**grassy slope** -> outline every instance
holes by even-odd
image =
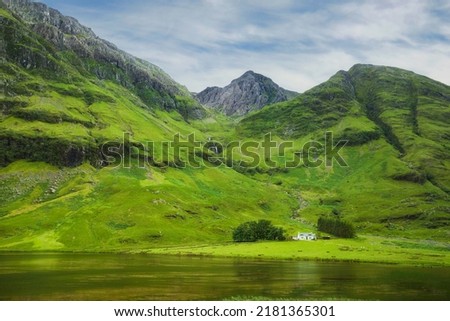
[[[409,165],[409,174],[419,173],[445,192],[450,192],[449,162],[450,156],[449,146],[450,142],[449,118],[450,112],[450,87],[414,73],[396,68],[386,67],[358,66],[358,65],[349,70],[355,88],[356,96],[366,113],[367,117],[380,127],[387,141],[401,153],[401,159]]]
[[[313,230],[317,216],[330,213],[332,209],[339,209],[343,218],[356,222],[359,233],[369,233],[394,237],[403,236],[426,239],[448,239],[448,231],[444,226],[433,230],[425,227],[447,222],[448,199],[446,193],[429,182],[422,184],[391,178],[396,174],[410,170],[408,164],[398,157],[398,151],[382,137],[360,145],[346,147],[342,153],[350,167],[316,168],[300,168],[266,174],[254,174],[247,177],[228,169],[181,170],[169,169],[167,173],[155,168],[127,170],[106,169],[96,170],[87,166],[80,175],[79,168],[62,170],[54,168],[48,173],[40,171],[42,164],[15,163],[3,170],[2,180],[12,182],[5,185],[5,190],[14,193],[18,180],[9,177],[31,176],[28,172],[36,172],[40,179],[32,181],[27,191],[19,191],[13,202],[3,203],[1,224],[5,237],[2,241],[4,249],[52,250],[126,250],[151,248],[182,244],[222,243],[229,240],[232,227],[245,220],[268,218],[283,226],[292,234],[300,230]],[[152,136],[158,141],[173,134],[173,127],[185,132],[195,131],[200,138],[212,137],[226,142],[237,138],[242,134],[233,132],[234,121],[214,114],[204,120],[187,124],[176,116],[160,112],[149,113],[122,99],[122,104],[111,110],[110,103],[93,103],[99,112],[97,119],[107,119],[108,126],[97,130],[96,135],[117,138],[127,125],[141,141],[150,135],[141,129],[153,125]],[[350,128],[352,132],[377,130],[375,125],[365,117],[359,105],[351,103],[351,114],[337,121],[331,128],[339,136]],[[55,194],[50,192],[52,171],[61,173],[65,181],[61,195],[57,186]],[[297,147],[307,140],[323,135],[323,130],[315,130],[308,135],[294,138]],[[266,200],[270,195],[281,200],[267,207]],[[67,138],[67,128],[62,126],[60,135]],[[24,130],[29,130],[33,122],[24,122]],[[157,197],[162,190],[169,193],[169,197]],[[295,221],[288,219],[293,213],[299,215]],[[45,215],[45,224],[35,218]],[[282,187],[273,187],[274,182],[282,182]],[[199,193],[195,185],[203,187],[203,193]],[[57,93],[50,100],[61,99]],[[73,188],[69,186],[82,186],[81,190]],[[293,157],[289,151],[285,158]],[[11,198],[5,193],[5,201]],[[91,213],[99,213],[89,219]],[[64,109],[71,105],[65,102]],[[288,197],[282,190],[289,191]],[[298,211],[299,200],[302,207]],[[265,212],[270,208],[270,216]],[[147,213],[157,213],[149,217]],[[62,215],[57,213],[76,213]],[[272,189],[278,190],[274,195]],[[125,219],[126,212],[130,218]]]
[[[261,218],[269,219],[293,232],[302,226],[289,218],[297,204],[279,188],[258,182],[227,168],[191,169],[180,170],[174,169],[106,168],[98,170],[86,165],[73,169],[58,169],[42,163],[16,162],[0,171],[2,183],[2,216],[0,220],[0,247],[4,249],[33,250],[62,250],[119,251],[173,244],[192,244],[228,241],[233,227],[243,221]]]
[[[192,244],[205,241],[211,242],[228,240],[232,227],[245,220],[266,218],[297,231],[298,223],[288,220],[297,204],[280,189],[251,179],[230,169],[221,169],[177,170],[169,168],[137,168],[125,169],[111,167],[97,169],[85,163],[75,168],[67,168],[61,155],[73,146],[96,149],[104,142],[121,140],[123,133],[129,133],[134,142],[152,142],[170,141],[175,133],[188,134],[195,131],[197,139],[206,140],[208,128],[217,125],[216,114],[202,122],[197,121],[191,126],[178,112],[166,112],[156,103],[150,106],[146,104],[131,91],[111,81],[101,80],[72,63],[76,60],[71,52],[59,52],[50,44],[35,34],[6,10],[1,9],[0,13],[4,21],[2,32],[9,58],[0,66],[4,80],[0,98],[2,105],[0,117],[1,156],[0,187],[0,246],[4,249],[29,250],[118,250],[153,247],[163,244]],[[56,164],[57,168],[44,163],[20,161],[22,158]],[[31,66],[20,66],[23,58],[36,64]],[[26,47],[21,45],[21,41],[26,42]],[[156,150],[153,157],[161,152]]]
[[[29,159],[48,162],[59,165],[71,165],[70,161],[60,156],[72,146],[87,153],[85,157],[93,163],[98,160],[98,150],[103,142],[122,139],[123,133],[130,133],[132,141],[158,141],[171,139],[175,133],[187,134],[194,130],[185,121],[192,98],[188,96],[177,95],[179,108],[185,108],[179,112],[166,112],[159,96],[169,96],[163,89],[152,96],[151,92],[145,96],[146,100],[139,98],[135,89],[123,86],[118,81],[108,80],[114,76],[101,80],[88,69],[98,63],[100,69],[103,62],[78,57],[73,51],[56,49],[53,45],[35,33],[24,23],[4,9],[0,9],[2,50],[5,58],[0,66],[2,77],[0,99],[0,146],[3,150],[0,163],[4,165],[18,159]],[[42,151],[42,144],[52,146],[54,154],[59,154],[60,158],[52,156],[52,151]],[[119,69],[110,64],[111,72],[121,73]],[[153,75],[159,79],[163,76]]]
[[[228,256],[274,259],[337,260],[361,262],[396,263],[420,265],[450,265],[450,256],[447,243],[422,239],[401,238],[395,235],[379,237],[362,234],[355,240],[332,239],[313,242],[261,242],[250,244],[231,244],[230,237],[232,229],[242,221],[264,218],[286,228],[289,234],[294,234],[299,230],[314,231],[312,226],[290,219],[290,214],[297,210],[298,204],[278,186],[267,186],[227,168],[195,170],[120,168],[106,168],[98,170],[86,165],[72,169],[59,169],[44,163],[31,163],[20,161],[0,170],[0,178],[5,183],[0,187],[2,208],[0,223],[0,250],[38,251],[81,251],[98,252],[111,251],[139,253]]]
[[[266,218],[293,234],[300,230],[313,231],[317,217],[338,209],[343,218],[354,221],[360,234],[367,233],[393,237],[447,240],[449,235],[448,164],[448,87],[404,71],[389,69],[357,68],[346,73],[340,72],[325,83],[291,101],[267,107],[236,124],[239,120],[212,113],[207,118],[187,123],[179,113],[163,111],[158,104],[149,106],[129,90],[112,81],[100,80],[77,67],[70,52],[58,52],[48,43],[31,32],[7,11],[1,9],[0,14],[8,21],[7,28],[15,28],[27,46],[8,48],[20,55],[32,55],[39,65],[31,69],[9,60],[1,65],[4,89],[1,93],[0,137],[8,141],[2,148],[1,162],[7,166],[0,169],[0,248],[4,250],[61,250],[124,251],[171,246],[228,242],[232,228],[244,221]],[[309,139],[322,139],[324,130],[332,130],[336,137],[351,140],[343,153],[350,167],[308,168],[269,171],[264,165],[259,170],[242,168],[243,175],[229,168],[202,169],[144,168],[121,169],[110,167],[97,170],[86,163],[76,168],[54,167],[45,163],[21,161],[17,159],[42,160],[59,165],[65,164],[57,157],[73,145],[96,148],[103,142],[120,139],[125,131],[137,142],[170,140],[175,133],[188,134],[194,131],[199,139],[205,141],[210,137],[226,143],[234,139],[246,141],[270,131],[276,140],[292,139],[297,149]],[[293,245],[282,244],[279,251],[270,246],[268,251],[276,251],[278,257],[291,257],[287,252]],[[312,247],[306,258],[311,258],[316,249]],[[400,157],[396,138],[404,155]],[[241,249],[253,249],[250,245],[243,245]],[[288,151],[286,158],[292,158],[292,151]],[[246,159],[238,153],[237,159]],[[230,253],[226,247],[222,253]]]
[[[448,191],[449,181],[448,146],[448,117],[450,89],[446,86],[410,72],[394,68],[367,66],[356,66],[348,72],[339,72],[327,82],[316,87],[291,101],[266,107],[260,112],[243,119],[236,129],[241,135],[257,137],[268,131],[295,142],[296,149],[308,140],[321,140],[326,130],[333,131],[335,139],[347,139],[348,143],[341,153],[349,166],[342,167],[334,163],[333,167],[321,166],[317,168],[301,167],[287,171],[275,172],[272,176],[256,175],[259,180],[282,183],[285,188],[297,190],[301,195],[306,206],[299,212],[299,220],[313,223],[319,215],[329,215],[333,209],[338,210],[341,217],[354,222],[360,232],[389,236],[406,236],[414,238],[447,240],[449,236],[450,207]],[[292,153],[288,153],[286,158],[292,158]],[[434,128],[428,133],[427,128]]]

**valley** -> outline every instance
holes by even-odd
[[[283,89],[265,76],[249,71],[224,88],[212,87],[194,95],[158,67],[124,52],[72,18],[44,5],[24,0],[4,1],[0,2],[1,81],[0,112],[0,252],[36,252],[141,253],[302,260],[347,261],[432,266],[450,266],[449,246],[450,198],[450,86],[413,72],[393,67],[358,64],[345,71],[339,70],[326,81],[300,94]],[[288,240],[280,242],[232,243],[232,231],[242,223],[264,219],[283,229],[288,239],[300,232],[317,232],[318,217],[329,217],[353,223],[357,238],[296,242]],[[326,163],[326,132],[333,135],[332,149],[339,141],[344,145],[338,152],[346,164]],[[184,144],[180,155],[173,148],[176,136]],[[199,166],[181,166],[195,157]],[[262,144],[269,133],[271,141],[269,149]],[[195,134],[195,142],[188,139]]]

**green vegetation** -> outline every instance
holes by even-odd
[[[77,166],[86,161],[97,167],[103,162],[100,151],[101,145],[107,141],[117,141],[126,133],[130,133],[134,141],[169,140],[177,131],[183,134],[193,131],[185,120],[203,117],[204,110],[192,97],[186,88],[176,83],[158,67],[125,54],[108,47],[95,59],[86,54],[66,48],[62,49],[54,44],[51,37],[43,30],[43,34],[37,34],[25,23],[2,8],[0,13],[2,20],[0,28],[0,40],[5,47],[5,55],[0,68],[2,75],[0,102],[0,149],[4,151],[0,157],[0,165],[4,166],[16,160],[25,159],[48,162],[60,166]],[[81,45],[89,35],[81,33],[76,35],[64,35],[69,39],[75,38]],[[94,47],[105,46],[103,42],[97,39],[92,39]],[[113,55],[117,62],[112,64],[108,55]],[[49,146],[46,151],[42,151],[42,146]],[[127,67],[122,66],[125,58]],[[52,30],[56,35],[60,30]],[[50,30],[54,27],[47,26]]]
[[[217,244],[208,245],[186,246],[181,245],[147,250],[142,253],[161,254],[211,256],[268,259],[301,260],[335,261],[364,262],[392,264],[402,264],[422,266],[450,266],[450,254],[447,241],[437,242],[418,240],[410,240],[402,238],[389,238],[365,235],[352,239],[339,239],[308,241],[260,242]]]
[[[328,81],[287,102],[265,107],[264,109],[245,118],[237,126],[237,134],[254,137],[266,132],[277,133],[279,143],[286,139],[294,141],[294,150],[301,151],[301,146],[310,140],[323,141],[324,131],[333,131],[334,143],[341,139],[348,141],[341,154],[349,166],[313,167],[302,166],[286,171],[275,171],[269,176],[255,174],[255,178],[265,182],[277,182],[286,189],[300,191],[301,199],[297,219],[303,222],[316,222],[320,216],[327,215],[334,207],[340,212],[343,220],[351,221],[359,232],[376,234],[388,237],[404,236],[427,239],[447,239],[449,235],[449,161],[448,121],[443,116],[449,113],[450,87],[401,69],[366,65],[356,65],[347,72],[340,71]],[[295,153],[288,151],[281,159],[293,159]],[[323,150],[316,155],[323,160]]]
[[[352,238],[356,236],[355,230],[352,224],[348,222],[340,220],[341,219],[323,217],[319,217],[318,221],[317,226],[318,231],[328,233],[338,237],[347,238]]]
[[[283,228],[273,226],[269,220],[261,220],[248,222],[243,223],[233,230],[233,240],[236,242],[254,242],[260,240],[285,240],[285,236],[283,234]]]
[[[233,229],[244,221],[267,219],[293,233],[300,225],[284,214],[295,211],[296,205],[278,186],[268,186],[227,168],[180,169],[168,168],[119,168],[108,167],[98,170],[87,164],[72,168],[57,168],[44,163],[19,161],[0,169],[0,201],[2,205],[0,215],[0,249],[7,250],[49,251],[59,250],[70,251],[128,251],[180,244],[193,245],[206,242],[216,243],[230,241]],[[240,198],[235,195],[247,195]]]
[[[135,68],[146,71],[141,79],[121,65],[119,52],[115,63],[83,55],[69,48],[63,50],[5,9],[0,9],[0,42],[6,45],[1,67],[0,101],[0,249],[8,251],[92,251],[169,253],[241,256],[300,259],[325,259],[434,264],[448,264],[448,248],[450,213],[450,87],[414,73],[396,68],[365,65],[356,65],[348,71],[341,71],[323,83],[289,101],[269,106],[241,118],[232,118],[200,107],[185,88],[176,83],[157,67],[134,58],[129,61]],[[222,166],[215,168],[211,160],[196,168],[180,168],[180,163],[191,155],[183,154],[179,160],[162,160],[164,142],[170,142],[177,132],[184,141],[192,132],[201,143],[216,141],[224,145],[235,140],[245,143],[263,140],[263,135],[269,132],[278,145],[289,140],[293,146],[284,151],[272,149],[275,166],[262,163],[268,158],[263,147],[255,147],[253,151],[262,161],[251,165],[248,152],[232,150],[233,160],[225,158]],[[230,244],[235,227],[249,221],[235,231],[237,240],[279,239],[283,229],[288,236],[303,231],[323,230],[324,220],[316,227],[319,218],[332,212],[342,221],[352,222],[359,236],[351,240],[333,240],[307,244],[292,242],[241,244]],[[323,143],[325,130],[333,132],[334,146],[340,139],[349,141],[341,153],[348,166],[308,166],[301,147],[312,140]],[[124,149],[112,162],[102,152],[103,144]],[[311,158],[323,161],[326,148],[316,149]],[[205,148],[195,155],[207,160],[214,153]],[[298,159],[298,166],[288,168],[285,164]],[[154,143],[154,149],[147,149],[146,142]],[[121,161],[128,163],[126,167],[117,166]],[[264,232],[257,231],[262,225],[268,229]],[[69,39],[82,35],[65,35]]]

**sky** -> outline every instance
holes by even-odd
[[[198,92],[209,86],[225,86],[249,69],[267,76],[286,89],[302,92],[328,79],[339,70],[348,70],[353,64],[360,63],[394,66],[414,71],[450,85],[450,0],[407,0],[403,1],[379,0],[327,0],[151,0],[40,0],[67,15],[75,17],[83,24],[91,28],[99,36],[115,44],[122,49],[159,66],[178,82],[186,86],[190,91]]]

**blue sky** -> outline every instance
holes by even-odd
[[[96,34],[135,56],[145,59],[161,67],[177,81],[186,86],[192,91],[199,91],[208,86],[224,86],[248,70],[264,74],[285,88],[302,92],[327,79],[340,69],[348,70],[355,63],[368,63],[393,66],[408,69],[446,83],[450,85],[450,2],[446,0],[422,0],[398,1],[378,0],[343,1],[281,0],[276,1],[252,0],[110,0],[106,1],[66,0],[41,0],[66,15],[74,16],[83,24],[93,29]]]

